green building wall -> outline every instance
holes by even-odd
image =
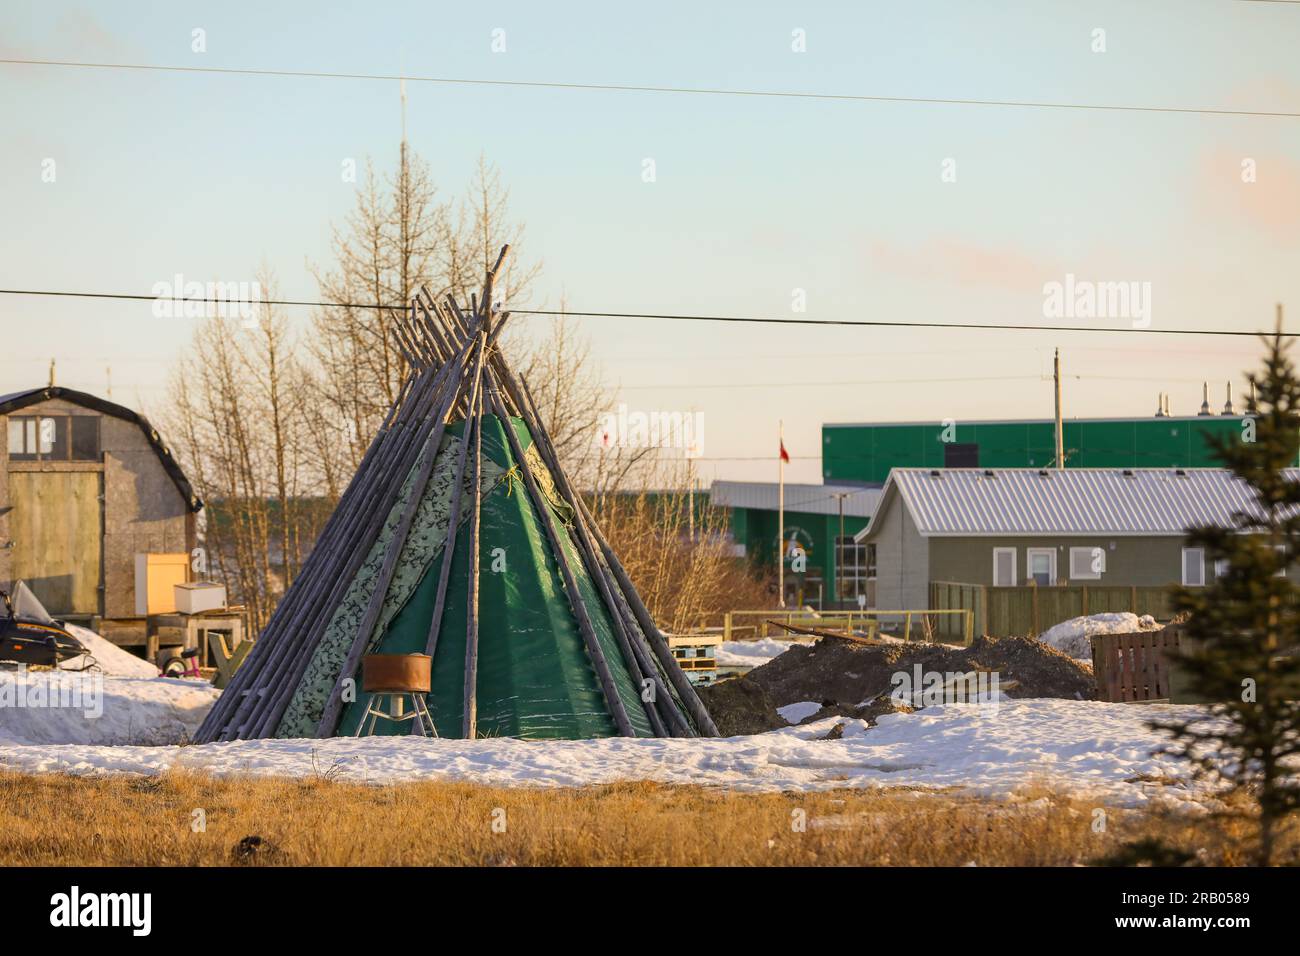
[[[884,483],[891,467],[941,467],[967,464],[985,468],[1047,467],[1054,458],[1054,424],[1050,421],[957,423],[949,428],[941,423],[823,425],[823,477],[826,482]],[[1243,433],[1243,416],[1159,417],[1137,419],[1096,419],[1065,421],[1062,426],[1067,467],[1107,468],[1218,467],[1207,442],[1207,436],[1238,441]],[[952,460],[969,446],[977,445],[977,460]]]
[[[785,515],[785,540],[789,541],[792,532],[798,531],[797,539],[807,552],[807,570],[801,575],[793,572],[787,560],[787,574],[795,580],[820,578],[822,582],[821,600],[823,604],[838,602],[840,598],[836,592],[835,540],[840,534],[840,516],[787,511]],[[775,560],[779,552],[778,539],[779,524],[777,512],[734,507],[731,511],[731,529],[735,542],[744,545],[747,560],[775,569]],[[845,536],[851,537],[866,526],[868,519],[845,515],[843,527]],[[805,592],[805,602],[817,603],[816,588]]]

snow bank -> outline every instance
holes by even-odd
[[[1159,629],[1160,625],[1149,615],[1138,616],[1130,612],[1111,612],[1073,618],[1056,625],[1041,634],[1038,639],[1076,659],[1091,659],[1091,636],[1099,634],[1117,634]]]
[[[159,671],[153,664],[122,649],[93,631],[73,624],[67,624],[66,629],[84,645],[103,674],[114,676],[151,678],[158,677]],[[62,669],[75,671],[85,667],[87,662],[84,655],[59,663]]]
[[[883,715],[872,729],[861,721],[832,718],[761,735],[720,739],[610,739],[534,742],[503,738],[468,741],[402,737],[310,740],[256,740],[176,747],[30,746],[0,743],[0,768],[24,772],[157,774],[175,766],[221,775],[308,777],[330,772],[350,781],[388,783],[430,779],[467,781],[494,786],[582,786],[632,780],[723,786],[746,791],[794,791],[888,787],[961,788],[970,793],[1001,797],[1025,787],[1044,784],[1104,797],[1111,806],[1141,806],[1149,802],[1192,801],[1202,796],[1181,761],[1151,755],[1163,738],[1144,724],[1149,718],[1196,710],[1168,705],[1135,706],[1059,699],[1023,699],[1004,702],[996,709],[965,704],[931,708],[912,714]],[[846,725],[841,740],[819,740],[838,723]]]
[[[763,638],[758,640],[742,641],[727,641],[719,645],[715,658],[718,665],[726,667],[756,667],[766,663],[797,644],[802,642],[770,638]]]
[[[51,670],[31,671],[0,669],[0,752],[9,745],[33,744],[150,745],[172,744],[189,740],[220,693],[207,682],[182,679],[114,677],[95,672],[73,673]]]

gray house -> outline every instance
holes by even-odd
[[[136,555],[155,552],[188,553],[196,546],[196,515],[202,505],[160,435],[146,419],[130,409],[83,392],[53,386],[0,395],[0,424],[7,438],[0,461],[0,584],[22,578],[53,615],[91,622],[136,618]]]
[[[1201,549],[1186,546],[1186,528],[1201,525],[1230,526],[1232,513],[1250,509],[1254,499],[1246,486],[1224,469],[1061,469],[894,469],[887,480],[876,514],[856,539],[875,548],[877,607],[906,610],[948,605],[936,600],[938,581],[987,589],[1065,589],[1082,592],[1082,613],[1089,613],[1087,588],[1097,597],[1121,588],[1132,592],[1135,611],[1139,589],[1157,590],[1173,583],[1201,587],[1214,572]],[[1109,606],[1092,605],[1091,611],[1128,609],[1130,601],[1111,595]]]

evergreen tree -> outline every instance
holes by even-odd
[[[1300,382],[1282,337],[1279,311],[1278,332],[1265,340],[1268,350],[1263,370],[1248,377],[1258,393],[1257,404],[1243,417],[1241,438],[1211,441],[1218,458],[1245,484],[1251,501],[1224,526],[1189,529],[1188,545],[1205,549],[1206,586],[1177,589],[1174,607],[1190,614],[1183,631],[1187,639],[1174,659],[1193,697],[1209,702],[1208,710],[1186,719],[1156,721],[1154,725],[1172,733],[1174,741],[1168,750],[1192,762],[1198,776],[1210,775],[1250,800],[1259,826],[1254,858],[1262,866],[1275,861],[1278,830],[1300,803],[1300,781],[1296,776],[1300,739],[1300,618],[1294,586],[1284,573],[1300,556],[1300,482],[1291,480],[1285,470],[1295,466],[1300,448]]]

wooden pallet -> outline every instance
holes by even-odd
[[[666,635],[672,653],[678,665],[692,684],[704,686],[713,683],[717,678],[716,648],[723,642],[720,634],[691,633],[679,635]]]
[[[1161,630],[1119,634],[1092,635],[1093,673],[1096,679],[1098,700],[1110,702],[1141,702],[1170,699],[1170,663],[1166,650],[1179,647],[1181,632],[1178,627],[1168,627]]]

